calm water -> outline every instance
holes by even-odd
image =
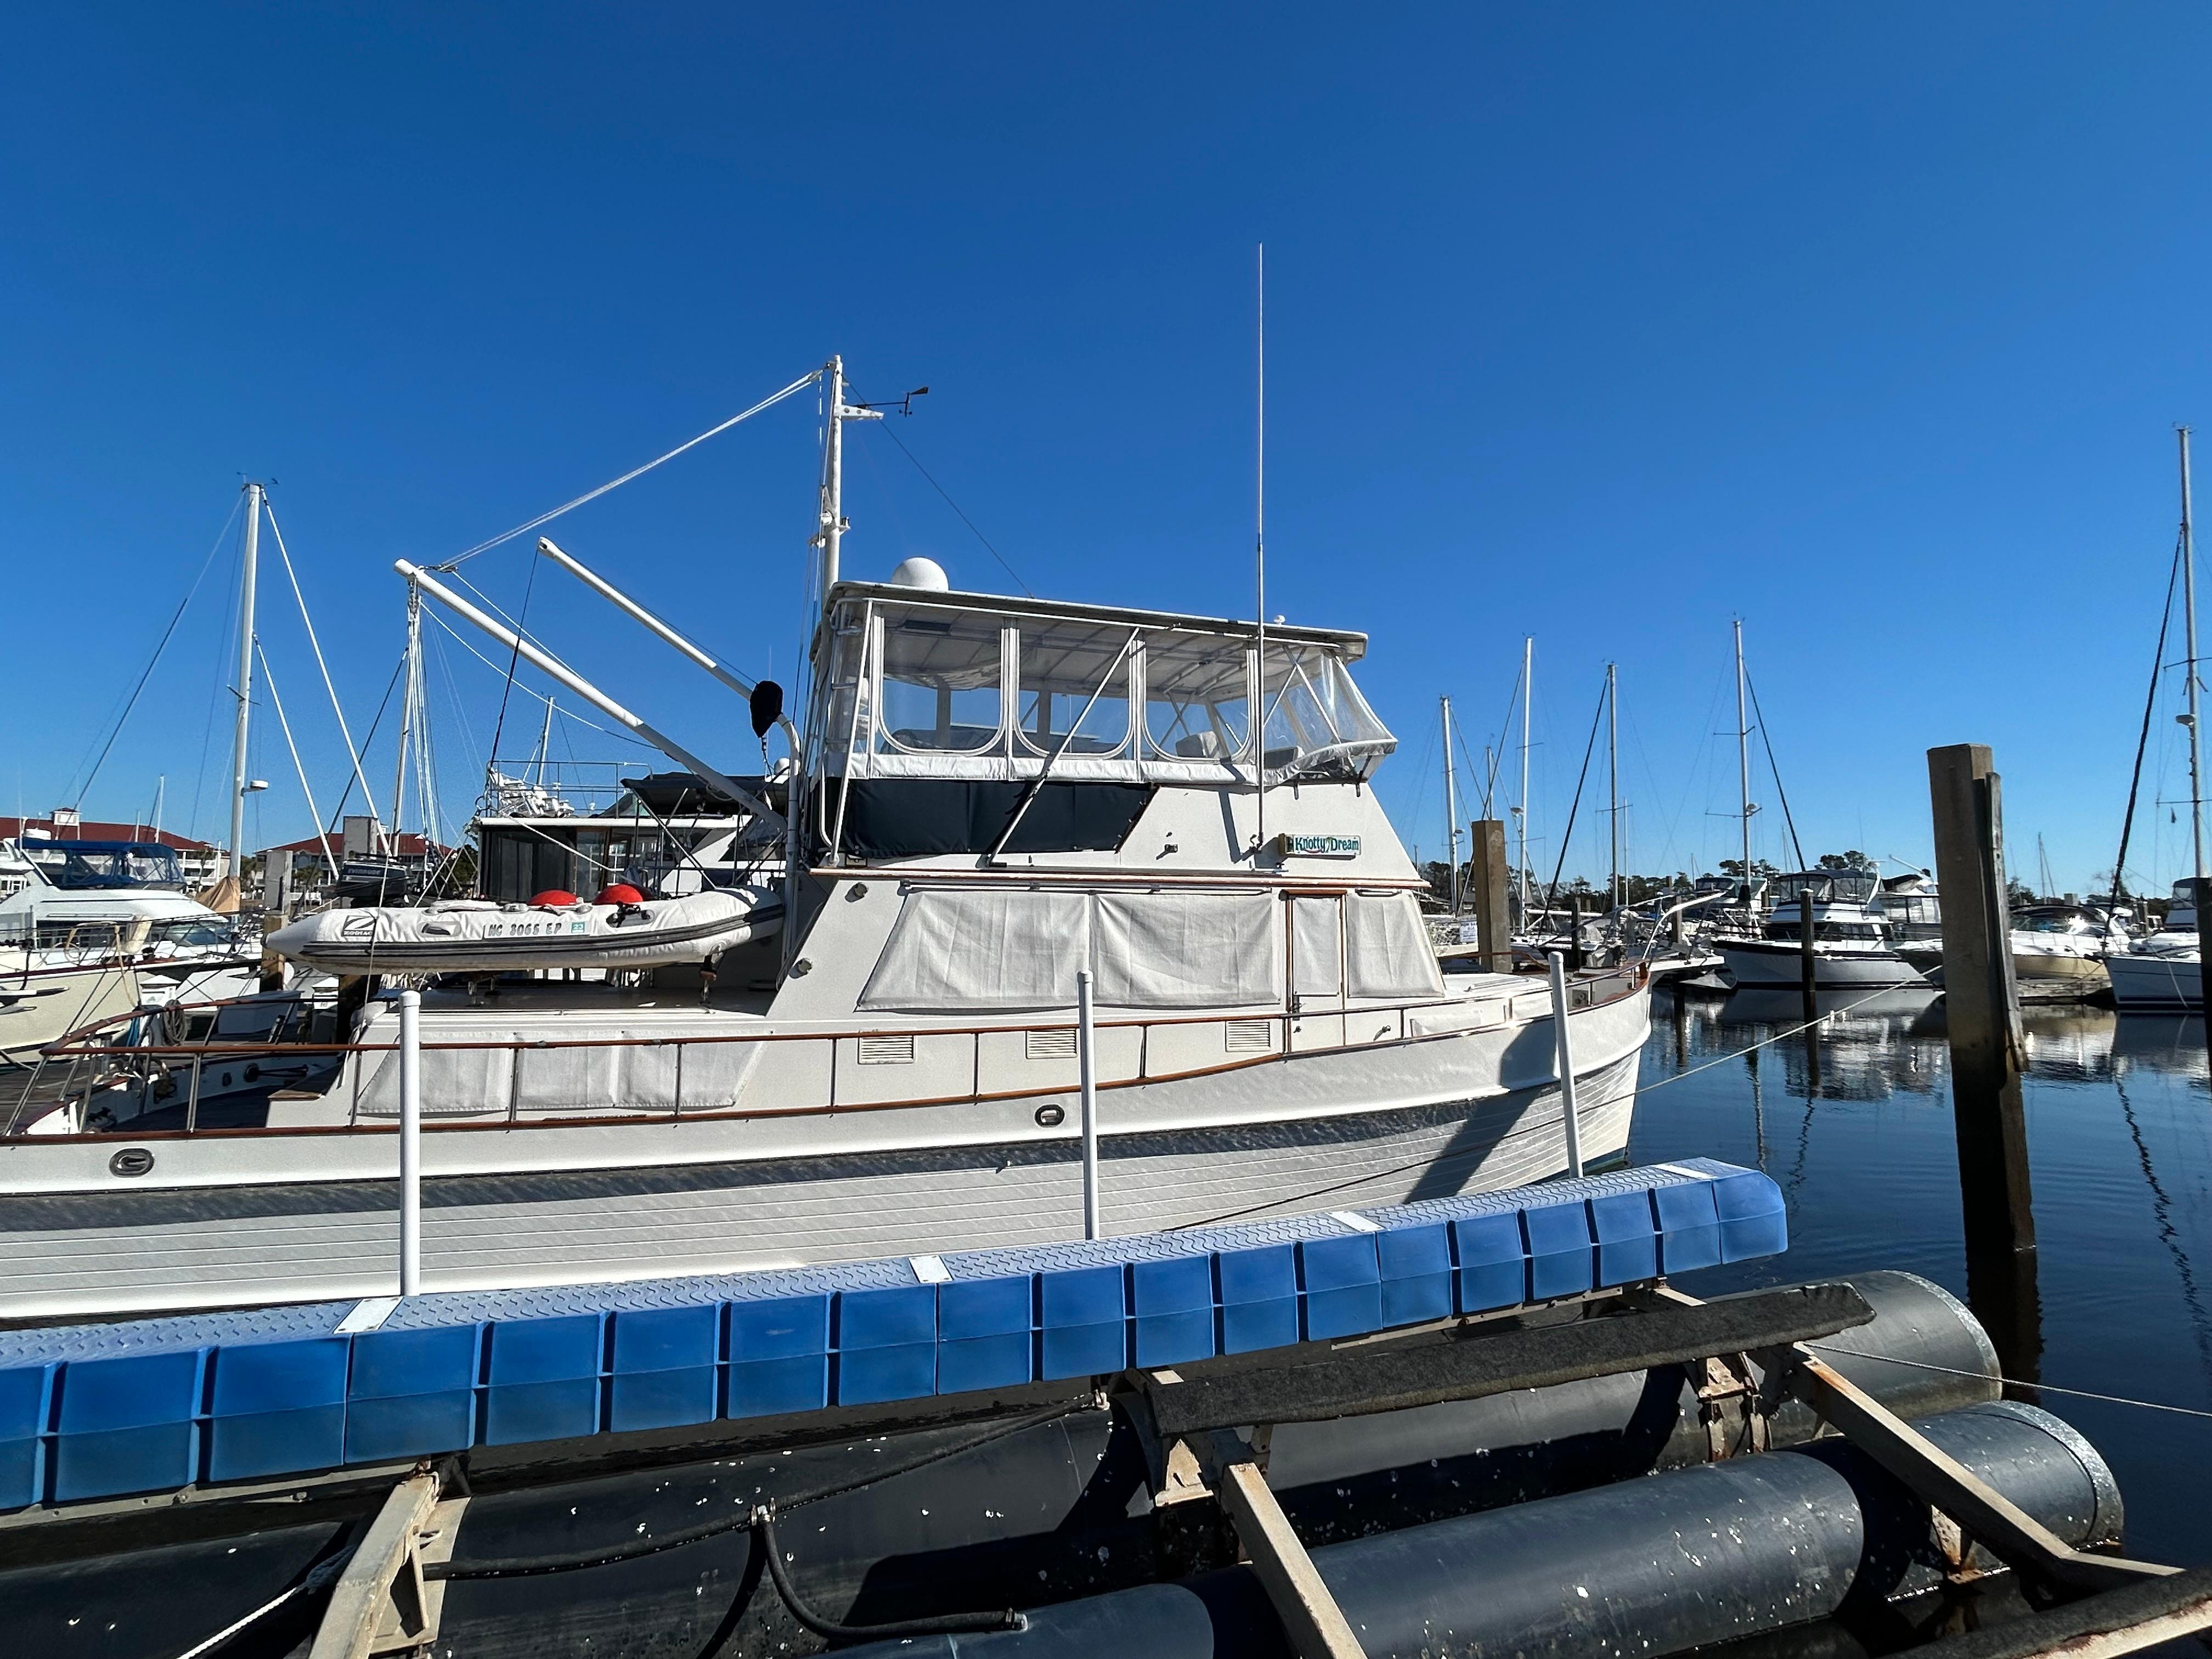
[[[1764,1168],[1788,1198],[1792,1247],[1784,1257],[1694,1276],[1687,1286],[1706,1293],[1885,1267],[1917,1271],[1965,1297],[1968,1292],[1942,1006],[1926,992],[1896,992],[1829,1018],[1811,1051],[1807,1035],[1785,1036],[1752,1054],[1737,1052],[1801,1023],[1797,992],[1658,995],[1630,1151],[1638,1164],[1701,1154]],[[2054,1384],[2212,1411],[2212,1089],[2202,1019],[2069,1008],[2025,1012],[2031,1069],[2025,1087],[2039,1249],[2031,1291],[2008,1338],[2008,1369]],[[2212,1420],[2051,1395],[2029,1395],[2086,1433],[2115,1468],[2128,1508],[2130,1553],[2189,1565],[2212,1563],[2212,1516],[2201,1478],[2212,1466]]]

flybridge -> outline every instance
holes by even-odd
[[[1251,625],[1178,614],[927,591],[900,585],[846,583],[830,591],[817,653],[819,676],[809,743],[814,773],[854,779],[938,777],[985,781],[1054,780],[1212,785],[1264,780],[1362,782],[1396,744],[1352,680],[1348,665],[1364,653],[1364,635],[1315,629],[1270,629],[1264,667]]]

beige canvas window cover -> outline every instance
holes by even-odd
[[[1413,894],[1402,892],[1376,893],[1354,892],[1346,898],[1346,934],[1350,995],[1359,1000],[1441,995],[1444,993],[1440,971]]]
[[[1274,1002],[1281,997],[1281,906],[1271,893],[1169,890],[1094,895],[1019,889],[919,889],[909,892],[860,1002],[863,1010],[925,1012],[1010,1012],[1073,1007],[1077,970],[1089,959],[1097,973],[1097,1000],[1101,1006],[1141,1009],[1239,1007]]]

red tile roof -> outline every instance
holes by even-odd
[[[332,833],[319,837],[313,836],[264,850],[268,852],[319,855],[326,850],[329,855],[342,860],[344,856],[343,835]],[[421,835],[410,832],[401,832],[394,837],[394,849],[402,858],[423,858],[438,850]]]
[[[88,820],[57,828],[52,817],[24,817],[0,816],[0,839],[21,838],[27,827],[35,838],[41,832],[57,840],[155,842],[181,852],[208,852],[216,850],[212,844],[165,830],[155,831],[150,824]]]

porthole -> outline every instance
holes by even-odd
[[[1036,1109],[1034,1116],[1038,1126],[1048,1128],[1057,1127],[1065,1121],[1066,1115],[1064,1108],[1057,1103],[1048,1103]]]
[[[151,1152],[142,1147],[131,1147],[119,1150],[110,1158],[108,1167],[112,1174],[119,1177],[136,1177],[144,1176],[153,1169],[155,1158]]]

